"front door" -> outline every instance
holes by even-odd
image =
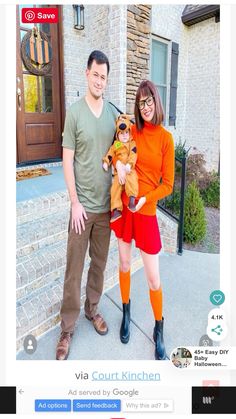
[[[17,163],[23,163],[61,158],[62,126],[62,105],[60,86],[59,50],[58,43],[59,43],[58,24],[37,24],[39,30],[46,34],[50,42],[52,50],[52,65],[51,70],[48,74],[41,76],[32,74],[30,70],[26,69],[21,58],[21,42],[27,31],[32,29],[35,24],[27,23],[22,23],[21,16],[22,5],[17,8],[17,73],[16,88],[17,98],[16,102],[17,108]],[[37,7],[45,7],[45,5],[41,6],[37,4]]]

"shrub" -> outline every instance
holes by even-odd
[[[219,208],[220,204],[220,179],[218,174],[214,171],[208,172],[205,167],[205,161],[202,153],[196,153],[190,155],[188,159],[187,163],[186,184],[188,185],[194,181],[196,182],[196,186],[199,188],[201,196],[203,199],[205,206],[216,207],[214,208]]]
[[[184,157],[188,152],[185,146],[186,142],[185,140],[182,144],[181,138],[179,138],[179,142],[175,145],[175,157],[180,158],[180,159]]]
[[[201,190],[200,193],[205,205],[209,207],[213,207],[218,208],[220,207],[220,181],[219,177],[214,171],[211,175],[211,179],[209,184],[206,188]]]
[[[186,193],[185,201],[184,218],[184,239],[186,242],[194,244],[200,241],[205,238],[206,232],[206,219],[203,201],[200,195],[199,189],[197,187],[196,182],[193,181],[187,188]]]
[[[180,212],[180,190],[178,189],[174,191],[172,195],[168,196],[165,201],[165,207],[171,211],[169,212],[173,212],[172,213],[178,216]]]
[[[181,159],[185,156],[186,158],[190,149],[190,147],[187,151],[185,144],[186,144],[186,141],[183,142],[183,144],[180,136],[178,142],[175,146],[175,158]],[[180,162],[176,160],[175,163],[175,186],[178,188],[180,188],[181,183],[181,179],[182,167]]]

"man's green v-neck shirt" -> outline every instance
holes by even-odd
[[[115,131],[115,120],[118,115],[116,109],[104,99],[102,112],[99,118],[95,116],[89,107],[84,97],[69,108],[66,115],[62,147],[75,151],[74,160],[74,168],[76,189],[79,200],[86,210],[93,213],[103,213],[109,211],[110,207],[110,190],[112,178],[111,167],[106,173],[102,166],[103,162],[102,160],[112,143]]]

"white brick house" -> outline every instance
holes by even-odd
[[[77,91],[81,97],[85,92],[85,77],[84,72],[89,53],[94,49],[101,49],[108,55],[111,66],[111,71],[106,96],[116,104],[122,110],[132,113],[136,89],[141,79],[150,78],[160,86],[166,113],[166,128],[171,130],[176,141],[187,141],[185,146],[195,148],[204,154],[208,169],[218,170],[220,141],[219,118],[220,96],[219,49],[220,39],[219,6],[207,5],[188,6],[183,5],[86,5],[84,10],[85,16],[85,29],[77,32],[73,27],[73,6],[63,6],[64,71],[65,101],[66,107],[78,99]],[[176,109],[174,121],[170,124],[171,82],[171,70],[172,45],[177,45],[178,62],[177,69]]]

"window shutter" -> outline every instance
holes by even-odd
[[[176,111],[177,93],[177,89],[178,69],[178,62],[179,48],[179,44],[172,42],[171,63],[171,73],[170,92],[170,96],[169,117],[169,126],[175,126],[176,120]]]

